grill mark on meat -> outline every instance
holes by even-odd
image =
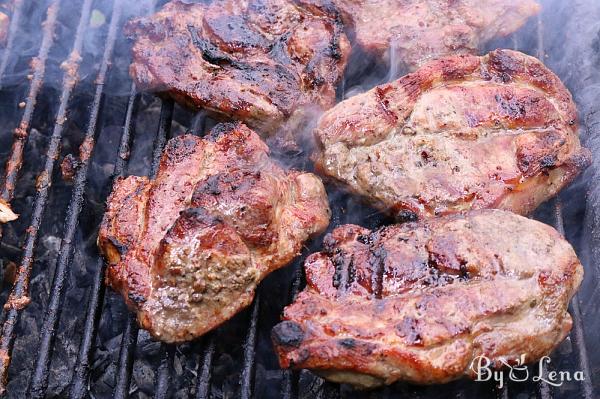
[[[392,89],[390,86],[384,87],[379,86],[375,90],[375,94],[380,108],[383,112],[389,124],[394,124],[398,122],[398,117],[394,112],[389,109],[390,101],[386,98],[386,94]]]
[[[340,16],[338,11],[332,7],[332,11],[335,16],[332,30],[333,30],[330,44],[329,49],[329,53],[331,57],[335,60],[340,61],[343,57],[343,52],[341,48],[341,41],[344,34],[343,29],[343,24]]]
[[[348,254],[339,248],[335,248],[331,256],[332,262],[334,266],[334,273],[332,277],[332,285],[340,294],[348,292],[353,284],[356,282],[357,274],[355,266],[354,267],[355,258],[354,254]]]
[[[445,275],[451,278],[455,275],[464,280],[466,280],[470,278],[467,268],[467,261],[457,256],[448,256],[449,253],[453,255],[457,252],[452,248],[447,248],[445,253],[436,253],[429,244],[427,247],[428,251],[428,266],[439,272],[438,276],[443,273]]]
[[[374,298],[382,298],[383,285],[385,269],[385,264],[387,256],[387,250],[380,244],[376,246],[371,246],[369,250],[370,254],[369,263],[372,270],[371,291]],[[374,241],[378,241],[382,236],[378,236]]]

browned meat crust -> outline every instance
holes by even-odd
[[[590,163],[590,152],[579,143],[576,107],[569,92],[555,75],[536,59],[515,51],[496,50],[483,57],[471,56],[455,56],[433,61],[413,73],[342,102],[322,116],[315,134],[321,150],[316,156],[316,167],[324,174],[334,178],[379,207],[401,218],[427,217],[471,209],[496,208],[527,214],[568,184]]]
[[[132,21],[125,31],[136,40],[133,46],[133,62],[129,71],[140,88],[164,92],[188,107],[205,109],[223,117],[239,120],[267,135],[281,129],[282,135],[302,123],[304,115],[332,107],[335,102],[335,87],[342,75],[350,49],[341,21],[335,7],[318,5],[309,0],[217,0],[207,4],[187,4],[177,0],[169,3],[153,16]]]
[[[423,384],[442,383],[465,376],[473,376],[472,361],[476,356],[485,355],[499,367],[504,362],[515,363],[523,354],[527,363],[545,356],[566,337],[573,323],[566,307],[582,280],[583,269],[572,248],[554,229],[539,222],[499,210],[480,210],[370,231],[353,225],[339,227],[326,237],[324,251],[310,256],[305,263],[307,287],[285,311],[283,321],[274,328],[272,336],[282,367],[305,368],[311,369],[333,381],[369,387],[403,380]]]
[[[118,180],[108,202],[108,208],[101,226],[98,242],[100,249],[108,261],[107,283],[124,296],[129,306],[137,312],[140,324],[159,340],[177,342],[193,339],[218,326],[252,301],[257,284],[270,272],[287,264],[298,254],[305,240],[327,228],[330,215],[326,192],[319,178],[309,173],[283,170],[269,158],[268,149],[255,133],[241,124],[222,124],[214,128],[209,137],[203,139],[190,135],[179,136],[168,142],[155,179],[133,176]]]
[[[519,29],[528,19],[540,11],[540,5],[533,0],[355,0],[332,0],[342,12],[344,22],[351,27],[359,45],[365,49],[389,60],[394,64],[400,64],[412,71],[428,60],[456,54],[476,54],[478,49],[486,42],[498,36],[506,36]]]

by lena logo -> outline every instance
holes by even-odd
[[[498,383],[499,388],[503,388],[507,379],[514,382],[522,382],[530,380],[537,382],[543,382],[556,387],[560,387],[567,381],[584,381],[585,377],[583,371],[577,371],[573,372],[567,371],[546,371],[546,366],[551,363],[550,357],[545,356],[540,359],[535,371],[533,366],[531,369],[526,366],[526,359],[524,353],[517,361],[509,362],[504,359],[499,360],[502,367],[496,367],[488,357],[482,355],[475,358],[471,364],[471,369],[475,376],[475,381],[488,381],[492,380]],[[499,371],[498,368],[504,369]],[[537,374],[533,373],[537,370]]]

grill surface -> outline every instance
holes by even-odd
[[[106,292],[103,283],[105,267],[94,246],[103,205],[115,177],[136,173],[154,176],[166,141],[188,128],[200,135],[214,123],[202,113],[193,116],[170,101],[157,102],[151,95],[138,93],[126,76],[128,61],[127,43],[121,40],[120,29],[127,18],[151,10],[154,2],[115,0],[47,1],[41,14],[32,1],[16,0],[7,44],[0,60],[0,80],[3,130],[0,134],[0,155],[5,164],[1,198],[12,202],[22,217],[2,235],[1,259],[16,261],[15,284],[2,289],[3,310],[0,343],[0,390],[10,397],[144,397],[316,397],[320,398],[409,396],[414,397],[515,397],[522,395],[545,398],[574,396],[592,398],[600,394],[591,378],[600,366],[600,358],[588,355],[585,338],[598,333],[591,328],[590,315],[581,310],[582,299],[600,301],[594,289],[587,297],[575,296],[570,309],[575,322],[569,338],[555,353],[547,370],[583,370],[586,380],[555,387],[543,382],[509,383],[501,388],[493,383],[461,381],[443,386],[419,387],[401,384],[371,392],[356,393],[347,387],[328,383],[308,372],[279,371],[269,343],[269,328],[276,322],[283,306],[294,298],[303,285],[302,259],[272,275],[262,284],[251,307],[229,323],[193,343],[176,346],[156,343],[137,327],[134,316],[128,313],[117,294]],[[574,189],[541,209],[536,216],[560,230],[580,249],[585,183],[578,183]],[[514,47],[546,60],[547,32],[569,28],[547,25],[556,20],[555,13],[565,11],[559,1],[546,2],[548,10],[521,33],[497,46]],[[332,227],[349,221],[371,227],[380,225],[385,218],[335,190],[330,193],[334,211]],[[25,24],[34,22],[22,17],[37,10],[45,19],[29,70],[19,78],[19,67],[32,58],[19,44]],[[73,183],[63,183],[55,165],[68,150],[79,155]],[[61,238],[49,257],[39,247],[50,234]],[[598,284],[593,255],[586,262],[586,280]],[[99,28],[89,23],[91,17],[97,18],[100,11],[107,19]],[[565,44],[552,42],[552,47],[576,45],[581,38],[576,34]],[[587,135],[592,138],[600,124],[587,124]],[[600,206],[589,198],[588,213]],[[26,102],[22,111],[14,106],[24,98]],[[318,239],[304,255],[319,247]],[[584,87],[571,84],[575,94]],[[82,292],[80,297],[70,296],[72,292]],[[593,7],[582,1],[579,7]]]

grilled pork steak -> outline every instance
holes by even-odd
[[[323,173],[343,183],[351,190],[401,219],[411,219],[479,208],[501,208],[525,215],[569,184],[590,162],[590,152],[580,146],[576,110],[570,94],[558,78],[536,59],[515,51],[496,50],[483,57],[471,56],[455,56],[433,61],[413,73],[342,102],[322,116],[315,134],[320,150],[316,155],[317,168]]]
[[[402,0],[333,0],[341,11],[345,23],[352,28],[359,45],[370,52],[388,59],[395,65],[403,66],[412,71],[428,60],[450,55],[463,54],[476,54],[478,49],[488,41],[498,36],[506,36],[519,29],[532,16],[537,14],[541,8],[535,0]]]
[[[309,173],[283,170],[269,158],[268,148],[253,131],[241,124],[222,124],[215,127],[206,139],[190,135],[179,136],[168,142],[155,179],[133,176],[118,181],[108,201],[108,208],[102,223],[98,241],[100,249],[108,261],[107,283],[124,296],[129,306],[137,312],[139,323],[158,339],[168,342],[179,342],[195,338],[219,325],[251,302],[258,282],[270,272],[287,264],[298,254],[304,242],[312,235],[323,231],[328,225],[330,214],[325,190],[319,178]]]
[[[210,3],[188,4],[177,0],[169,3],[154,15],[130,22],[126,30],[135,40],[133,47],[133,62],[130,69],[131,75],[141,88],[164,92],[186,106],[211,111],[219,116],[242,121],[265,134],[291,131],[304,122],[304,117],[335,105],[335,85],[342,75],[350,48],[341,21],[334,8],[317,5],[310,0],[217,0]]]
[[[473,359],[483,354],[499,368],[505,362],[513,364],[524,354],[527,363],[545,356],[567,336],[573,322],[567,311],[568,303],[582,280],[583,269],[572,248],[553,227],[501,210],[481,210],[387,227],[373,232],[354,225],[341,226],[326,237],[324,251],[310,256],[305,265],[308,286],[284,312],[284,320],[273,329],[272,335],[282,367],[309,368],[332,381],[370,387],[402,380],[423,384],[442,383],[465,376],[474,376]]]

